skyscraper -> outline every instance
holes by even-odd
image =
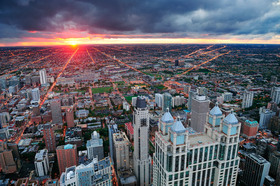
[[[151,159],[149,155],[149,142],[148,144],[149,137],[148,133],[149,129],[149,111],[147,106],[146,101],[143,97],[137,97],[136,106],[135,110],[133,114],[134,136],[134,151],[133,155],[134,161],[134,171],[137,178],[138,185],[141,186],[146,186],[150,185],[151,179]]]
[[[270,163],[265,159],[261,156],[254,153],[247,155],[245,159],[245,168],[242,181],[245,185],[250,186],[263,186],[265,178],[268,175],[270,167]]]
[[[171,112],[172,108],[172,98],[171,94],[166,92],[166,93],[163,94],[163,111],[166,112],[167,111],[167,107]]]
[[[246,91],[243,93],[242,108],[247,108],[251,107],[253,103],[254,93],[251,91]]]
[[[229,114],[223,121],[224,116],[218,106],[215,106],[208,115],[208,121],[205,127],[205,133],[192,133],[190,128],[185,128],[178,117],[175,122],[170,112],[166,112],[159,121],[159,130],[155,134],[155,148],[156,150],[153,157],[153,185],[157,186],[166,185],[192,185],[196,186],[203,185],[213,185],[217,186],[232,185],[236,185],[239,162],[239,158],[237,154],[238,150],[238,142],[240,130],[240,124],[233,113]]]
[[[61,174],[65,171],[67,167],[70,167],[78,164],[78,158],[76,145],[69,144],[62,146],[58,146],[56,150],[58,162],[60,174]]]
[[[47,83],[47,79],[46,70],[45,69],[41,69],[39,72],[40,78],[40,84],[42,85],[46,85]]]
[[[56,149],[56,142],[54,132],[52,128],[51,124],[45,124],[43,130],[44,136],[44,140],[46,145],[46,149],[47,148],[49,152],[54,152]]]
[[[116,169],[118,170],[122,168],[126,170],[129,170],[130,166],[129,165],[129,145],[130,143],[125,133],[123,132],[117,132],[119,133],[114,133],[113,135],[114,157],[114,162],[116,165]]]
[[[204,130],[204,126],[206,123],[207,114],[209,111],[209,100],[204,96],[197,95],[193,97],[192,102],[191,119],[191,127],[197,132],[203,132]]]
[[[52,101],[51,99],[50,107],[51,105],[52,119],[52,123],[56,123],[55,124],[59,123],[63,123],[62,119],[61,108],[61,103],[60,99],[53,99]]]

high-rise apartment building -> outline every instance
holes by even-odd
[[[149,155],[149,142],[148,144],[149,136],[149,112],[146,101],[143,97],[137,97],[136,106],[133,115],[134,137],[134,150],[133,154],[134,164],[134,170],[137,180],[139,186],[147,186],[151,184],[151,159]]]
[[[272,87],[271,94],[272,101],[278,104],[280,103],[280,87]]]
[[[66,108],[66,117],[67,127],[70,128],[75,127],[74,120],[74,112],[72,108],[68,108],[67,110]]]
[[[209,109],[209,105],[210,101],[208,100],[206,96],[203,96],[197,95],[193,97],[192,101],[191,120],[191,127],[197,132],[202,132],[204,131],[204,127],[206,123],[207,113],[208,115]]]
[[[51,99],[50,107],[51,105],[52,119],[52,123],[56,124],[63,123],[62,118],[61,107],[61,103],[60,99],[53,99],[52,101]]]
[[[31,95],[32,93],[32,98],[31,102],[39,103],[40,101],[40,92],[39,88],[36,88],[32,89]]]
[[[56,142],[54,132],[52,128],[51,124],[45,124],[43,128],[44,139],[46,146],[46,150],[47,148],[49,152],[54,152],[56,149]]]
[[[240,124],[233,113],[229,114],[224,120],[224,116],[218,106],[215,106],[208,115],[207,123],[205,126],[205,133],[192,133],[190,128],[185,128],[178,117],[175,122],[169,111],[165,113],[159,122],[159,130],[155,134],[155,152],[153,158],[153,186],[170,185],[192,185],[196,186],[201,185],[213,185],[217,186],[232,185],[236,185],[239,163],[240,159],[237,154],[238,150],[238,144],[240,129]]]
[[[246,91],[243,93],[242,108],[248,108],[252,106],[253,104],[254,93],[251,91]]]
[[[263,186],[266,175],[267,177],[269,172],[270,167],[270,163],[265,159],[261,156],[254,153],[250,154],[248,154],[245,159],[245,169],[243,175],[242,181],[245,185],[250,186]]]
[[[171,112],[172,108],[172,95],[171,94],[166,92],[166,93],[163,94],[163,110],[164,112],[167,111],[168,108]]]
[[[78,166],[74,166],[68,167],[66,168],[65,172],[62,173],[60,177],[60,186],[111,186],[112,184],[112,177],[111,162],[108,156],[105,158],[99,161],[97,159],[93,159],[90,163],[86,164],[82,164]]]
[[[113,136],[114,159],[115,166],[117,170],[122,169],[120,168],[127,170],[130,168],[129,163],[129,147],[130,143],[125,133],[123,132],[117,132],[119,133],[114,133]]]
[[[155,96],[155,103],[156,103],[158,107],[162,108],[163,106],[163,95],[158,93],[156,93]]]
[[[41,177],[42,176],[47,176],[48,174],[49,169],[49,165],[48,150],[44,149],[42,150],[40,150],[37,154],[36,152],[34,164],[35,164],[35,169],[37,176]]]
[[[185,102],[185,97],[183,96],[174,96],[176,97],[172,97],[172,107],[179,106],[183,105]]]
[[[188,106],[188,110],[191,110],[192,108],[192,101],[193,97],[197,94],[194,90],[190,90],[189,93],[188,101],[187,106]]]
[[[99,132],[98,134],[95,130],[91,135],[91,140],[88,140],[86,146],[87,147],[88,159],[98,158],[96,159],[100,160],[104,158],[103,141],[100,137]]]
[[[47,83],[47,78],[46,71],[47,70],[43,69],[39,71],[40,79],[40,84],[42,85],[46,85]]]
[[[260,129],[264,129],[268,128],[271,118],[276,115],[276,113],[268,109],[264,108],[260,108],[260,114],[259,127]]]
[[[0,128],[4,127],[2,126],[8,124],[10,120],[10,116],[9,112],[4,112],[0,113]]]
[[[65,171],[67,167],[70,167],[78,164],[78,160],[77,149],[76,145],[68,144],[63,146],[58,146],[56,150],[58,162],[60,174],[61,174]]]

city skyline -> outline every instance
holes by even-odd
[[[120,1],[78,1],[74,0],[68,1],[44,1],[22,0],[14,0],[10,1],[1,1],[0,6],[1,15],[0,22],[0,47],[11,46],[41,46],[64,45],[95,44],[221,44],[238,43],[261,44],[280,44],[279,26],[280,24],[280,0],[265,1],[261,0],[255,1],[202,1],[183,1],[177,0],[172,2],[164,1],[153,2],[145,1],[134,1],[130,2]]]

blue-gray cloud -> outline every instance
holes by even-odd
[[[240,0],[236,1],[232,0],[93,0],[0,0],[0,38],[18,38],[30,35],[29,31],[59,32],[71,29],[86,31],[93,34],[148,34],[152,37],[183,37],[188,36],[199,37],[205,34],[217,36],[227,34],[233,35],[248,34],[265,34],[269,33],[276,34],[280,33],[280,0]]]

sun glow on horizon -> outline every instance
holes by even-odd
[[[98,36],[91,35],[86,36],[82,37],[76,37],[78,36],[66,38],[61,37],[45,38],[24,38],[24,41],[21,42],[7,43],[0,42],[0,47],[11,46],[49,46],[66,45],[74,47],[85,44],[280,44],[280,36],[276,35],[266,40],[258,37],[250,39],[245,38],[241,37],[228,37],[206,38],[150,38],[140,37],[134,38],[130,36],[126,37],[122,36],[123,37],[111,37],[98,35]],[[64,35],[67,36],[67,34]]]

